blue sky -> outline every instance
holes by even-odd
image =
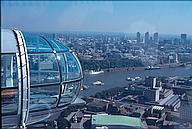
[[[72,1],[74,2],[66,1],[43,1],[39,2],[35,1],[19,1],[21,2],[11,1],[13,2],[3,1],[1,7],[1,20],[3,28],[15,28],[26,31],[38,31],[40,32],[45,31],[49,32],[68,31],[87,31],[110,32],[132,32],[134,33],[138,31],[143,32],[149,31],[150,32],[171,33],[177,34],[180,33],[185,33],[192,34],[192,1],[156,1],[152,2],[148,1],[91,1]]]

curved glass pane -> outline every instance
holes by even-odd
[[[69,48],[68,48],[64,45],[65,44],[57,41],[54,41],[57,45],[59,47],[59,51],[66,52],[70,51],[69,50]]]
[[[1,102],[2,107],[1,107],[2,109],[1,110],[3,115],[13,114],[17,114],[18,106],[18,89],[5,89],[1,90],[1,96],[2,104]]]
[[[59,94],[59,85],[53,85],[51,86],[47,86],[35,87],[31,87],[30,92],[30,111],[40,110],[44,110],[49,109],[55,107],[58,100]]]
[[[16,55],[14,54],[2,54],[1,57],[1,96],[2,104],[1,102],[2,108],[1,110],[3,115],[12,114],[17,114],[18,106],[18,75],[17,66]],[[8,89],[8,88],[12,88],[13,89]]]
[[[55,40],[48,39],[50,44],[55,51],[60,52],[69,52],[69,48],[67,48],[64,44],[64,43],[59,42]]]
[[[59,51],[60,49],[58,45],[52,40],[49,40],[48,38],[49,43],[51,46],[55,51]]]
[[[76,99],[78,92],[79,92],[81,83],[79,82],[74,82],[72,83],[67,83],[69,84],[62,85],[62,90],[61,97],[60,101],[59,106],[62,106],[66,104],[72,102],[70,101],[74,100],[75,97]]]
[[[1,57],[1,88],[12,87],[18,87],[18,75],[17,66],[16,55],[14,54],[2,54]]]
[[[80,78],[81,74],[80,75],[81,70],[80,72],[80,67],[78,62],[77,59],[76,59],[74,54],[70,53],[65,53],[67,66],[67,80],[71,80],[75,79]]]
[[[25,40],[27,48],[28,53],[39,52],[51,52],[53,51],[49,45],[46,40],[45,40],[37,34],[33,33],[23,33]]]
[[[54,54],[50,53],[45,53],[47,54],[29,54],[29,59],[30,75],[30,79],[31,85],[42,84],[58,83],[60,78],[59,75],[58,65]]]
[[[65,81],[67,76],[66,66],[66,62],[64,56],[64,54],[57,54],[57,59],[59,60],[60,64],[61,71],[62,77],[62,81]]]

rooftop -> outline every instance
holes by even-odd
[[[158,110],[163,110],[165,108],[161,106],[153,106],[152,110],[153,109]]]
[[[118,125],[127,126],[138,127],[142,127],[143,125],[142,126],[142,121],[138,118],[131,117],[118,115],[110,115],[100,114],[98,115],[92,115],[92,124],[99,125]]]

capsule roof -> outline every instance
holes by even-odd
[[[26,45],[28,53],[33,53],[56,52],[68,52],[70,51],[68,47],[67,47],[62,43],[58,42],[58,41],[47,38],[46,38],[42,35],[34,33],[24,32],[22,32]],[[5,29],[1,29],[1,37],[2,35],[1,42],[1,53],[17,53],[17,49],[16,44],[17,44],[17,40],[12,30]]]
[[[58,42],[58,41],[47,38],[46,38],[42,35],[37,34],[33,33],[23,32],[24,37],[26,44],[28,53],[49,52],[68,52],[70,51],[69,48],[68,48],[62,43]]]
[[[15,53],[17,52],[17,48],[16,47],[17,41],[14,35],[13,31],[6,29],[1,29],[1,53]]]

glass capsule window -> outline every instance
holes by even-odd
[[[80,89],[79,84],[80,86],[80,82],[72,82],[74,83],[69,83],[64,85],[63,83],[63,86],[61,96],[60,102],[59,105],[60,106],[66,105],[67,103],[73,100],[74,96],[77,96]]]
[[[25,89],[25,87],[20,87],[19,86],[27,86],[22,84],[18,81],[21,79],[21,73],[24,79],[29,72],[30,92],[29,107],[30,111],[47,110],[70,103],[76,98],[80,88],[82,76],[80,64],[74,53],[69,50],[63,43],[49,39],[47,39],[42,36],[38,34],[30,33],[22,33],[26,45],[27,51],[27,55],[28,61],[27,61],[29,68],[27,71],[20,69],[21,66],[16,66],[22,62],[22,68],[25,64],[25,56],[18,57],[19,51],[7,54],[1,53],[1,86],[2,108],[2,113],[9,114],[17,114],[19,106],[19,98],[23,99],[19,95],[20,91],[24,96],[26,95],[22,93],[22,89]],[[13,45],[17,46],[17,42],[14,42]],[[23,83],[27,83],[27,80],[23,80]],[[20,49],[24,49],[22,46]]]
[[[29,111],[46,110],[48,110],[52,108],[56,107],[57,102],[59,98],[59,87],[61,86],[57,85],[51,85],[49,86],[35,87],[31,87],[30,92],[30,104]]]
[[[41,35],[33,33],[24,33],[17,30],[6,30],[1,32],[2,36],[1,45],[4,47],[1,50],[1,98],[2,102],[1,105],[2,109],[1,110],[3,117],[3,123],[9,123],[6,118],[10,115],[15,115],[11,118],[15,121],[19,122],[15,124],[20,124],[24,125],[31,122],[38,122],[43,119],[45,119],[41,116],[35,119],[33,113],[42,114],[38,112],[44,111],[47,112],[47,111],[60,108],[70,104],[76,99],[80,90],[82,77],[82,72],[80,64],[75,54],[67,47],[63,43],[46,38]]]
[[[30,94],[30,111],[42,110],[56,107],[57,106],[63,106],[70,103],[76,98],[80,88],[81,83],[80,83],[82,76],[80,64],[74,53],[70,51],[68,47],[66,47],[63,43],[47,38],[42,37],[44,36],[28,33],[24,33],[24,35],[28,53],[30,76],[31,89]]]
[[[52,52],[52,50],[47,42],[47,41],[37,34],[31,33],[24,33],[24,36],[27,47],[28,53],[35,53],[48,52]]]
[[[65,47],[61,42],[50,40],[50,43],[54,50],[58,52],[68,52],[69,50],[69,48]]]
[[[16,58],[15,54],[2,54],[1,57],[1,88],[10,87],[17,87],[18,85],[18,78],[17,65]]]
[[[30,74],[30,81],[31,85],[43,84],[58,83],[59,83],[59,70],[56,58],[55,58],[54,54],[50,53],[47,53],[43,54],[29,54],[29,58]]]
[[[1,107],[2,115],[6,117],[9,115],[16,115],[13,119],[17,119],[20,121],[28,122],[32,120],[33,121],[39,121],[39,119],[34,119],[32,114],[35,112],[40,112],[46,110],[54,109],[58,108],[63,107],[73,102],[77,97],[80,90],[82,77],[82,73],[80,64],[75,54],[67,47],[63,43],[46,38],[42,35],[31,33],[25,33],[18,31],[10,31],[3,37],[2,43],[5,49],[1,52],[1,96],[2,100]],[[8,49],[7,45],[12,43],[13,49]],[[8,36],[12,34],[12,37]],[[19,120],[20,117],[23,120]],[[9,37],[9,39],[5,39]]]
[[[67,80],[67,69],[66,62],[64,54],[60,53],[57,54],[57,59],[58,59],[61,70],[62,78],[62,82]]]
[[[70,53],[66,53],[65,56],[66,56],[67,68],[68,74],[67,75],[67,79],[70,80],[80,78],[80,68],[78,64],[77,60],[74,55],[75,54]]]
[[[1,54],[1,93],[2,107],[1,112],[2,110],[2,115],[11,114],[17,114],[18,106],[18,75],[17,66],[16,55],[14,54]]]

